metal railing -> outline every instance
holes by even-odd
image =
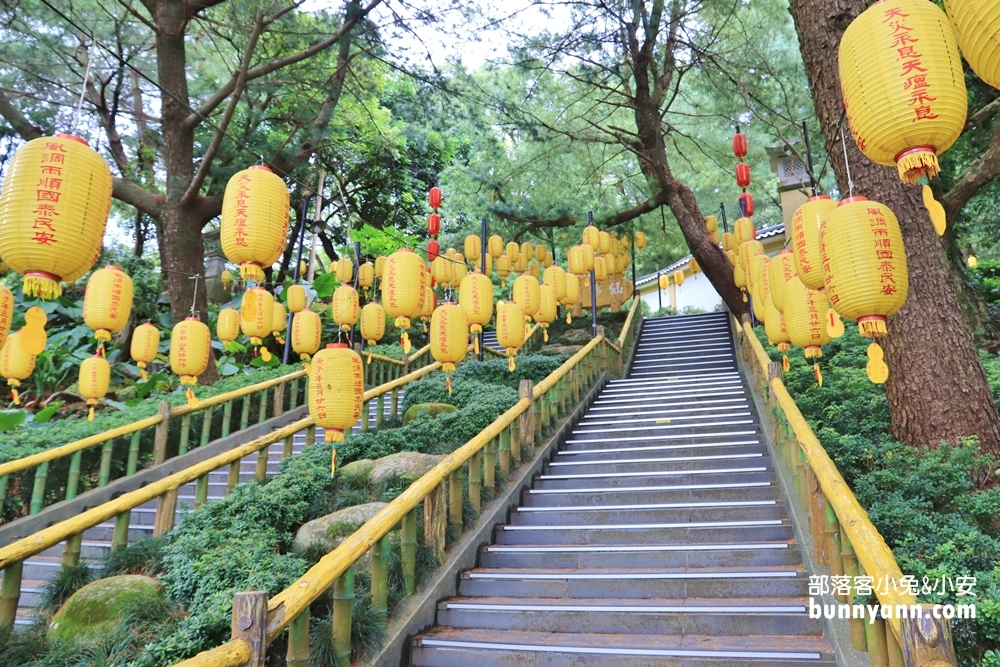
[[[925,612],[921,619],[901,618],[897,611],[902,608],[910,611],[919,601],[902,582],[904,577],[890,549],[871,521],[809,425],[783,383],[781,363],[770,359],[749,323],[741,324],[733,319],[741,353],[753,372],[756,388],[770,410],[762,419],[771,430],[773,443],[793,481],[794,492],[808,520],[806,528],[813,540],[813,554],[816,562],[829,568],[831,576],[846,576],[851,586],[849,595],[840,589],[835,596],[841,604],[852,604],[858,591],[857,576],[868,576],[876,583],[874,591],[880,605],[891,609],[887,619],[877,618],[872,623],[858,617],[849,620],[852,647],[859,651],[868,652],[872,667],[944,667],[957,664],[949,622]]]

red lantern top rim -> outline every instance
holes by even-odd
[[[448,301],[437,305],[442,306],[455,306],[459,305],[456,302],[452,301]]]
[[[186,317],[184,321],[194,321],[201,322],[201,320],[197,317]]]
[[[915,153],[928,152],[937,154],[937,151],[935,147],[931,145],[920,145],[918,146],[914,146],[903,150],[894,157],[894,162],[898,162],[901,158]]]
[[[856,197],[851,197],[844,199],[839,202],[838,207],[843,206],[850,203],[860,202],[864,202],[869,201],[867,197],[861,196],[854,196]]]
[[[255,165],[248,167],[248,170],[261,170],[265,171],[269,173],[273,173],[273,172],[268,166],[264,165]]]
[[[827,195],[816,195],[809,198],[808,198],[807,202],[810,202],[824,200],[830,200],[830,197]]]
[[[333,349],[348,348],[349,346],[345,343],[328,343],[326,346],[327,349]]]
[[[84,145],[89,147],[89,143],[84,139],[78,136],[68,133],[56,133],[54,136],[58,138],[76,141]]]

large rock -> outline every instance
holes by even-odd
[[[444,455],[432,455],[415,452],[402,452],[375,460],[370,480],[374,484],[379,484],[395,476],[401,477],[408,480],[416,480],[427,472],[444,459]]]
[[[54,640],[71,642],[80,635],[105,630],[115,623],[122,616],[153,598],[162,596],[162,586],[155,578],[139,575],[121,575],[101,579],[84,586],[71,596],[55,615],[49,625],[48,636]]]
[[[336,548],[343,540],[347,536],[355,531],[388,504],[383,502],[373,502],[342,509],[328,515],[313,520],[300,527],[296,534],[292,547],[297,551],[303,551],[314,545],[322,546],[325,551],[329,552]]]
[[[352,483],[364,484],[370,476],[373,468],[373,459],[360,459],[345,465],[338,470],[340,476],[346,481]]]
[[[433,419],[442,414],[452,413],[458,411],[458,407],[444,403],[422,403],[411,406],[404,415],[402,422],[404,426],[417,419],[423,416],[427,416]]]
[[[567,343],[574,344],[580,343],[585,344],[591,340],[593,336],[589,329],[569,329],[562,334],[561,339]]]
[[[583,348],[583,345],[567,345],[553,344],[551,345],[547,345],[541,348],[541,352],[546,353],[562,354],[564,355],[571,356]]]

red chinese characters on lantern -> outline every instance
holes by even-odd
[[[244,172],[238,177],[237,202],[236,214],[234,219],[235,237],[235,242],[237,246],[245,247],[249,246],[247,231],[247,213],[251,190],[249,186],[250,180],[250,175]]]
[[[880,278],[879,282],[881,293],[887,295],[894,295],[897,291],[895,272],[896,268],[893,262],[893,249],[887,228],[887,222],[880,209],[872,207],[867,210],[870,217],[870,224],[875,240],[876,256],[880,261],[879,268]]]
[[[933,112],[932,103],[938,99],[928,93],[927,70],[922,64],[923,55],[918,48],[919,38],[913,35],[913,28],[906,23],[910,15],[897,8],[890,8],[885,12],[883,23],[887,23],[892,37],[891,48],[896,49],[900,66],[900,77],[904,80],[903,89],[910,93],[909,105],[913,107],[915,115],[911,122],[926,119],[935,119],[939,116]]]
[[[41,245],[55,245],[58,241],[55,219],[59,214],[55,206],[61,200],[63,183],[61,166],[55,166],[64,164],[66,150],[60,142],[47,142],[45,146],[45,151],[42,155],[42,176],[37,183],[33,227],[34,231],[32,240]]]

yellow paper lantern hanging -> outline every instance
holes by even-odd
[[[544,283],[551,285],[555,292],[555,296],[557,301],[561,302],[566,293],[566,283],[567,279],[565,270],[561,267],[557,265],[551,265],[544,270],[543,277]]]
[[[503,239],[500,235],[494,234],[489,237],[487,241],[487,247],[488,253],[494,260],[498,260],[504,254],[504,243]]]
[[[784,303],[783,298],[785,286],[789,280],[796,275],[792,250],[785,249],[778,253],[768,265],[768,283],[772,301],[777,311],[784,313]]]
[[[99,255],[110,208],[113,182],[107,163],[83,140],[67,133],[32,140],[21,146],[6,167],[6,175],[0,195],[0,255],[9,267],[23,276],[23,291],[27,298],[56,299],[62,292],[60,281],[72,283],[89,271]]]
[[[618,259],[610,252],[602,256],[604,259],[606,272],[609,277],[612,277],[618,274]]]
[[[446,373],[454,372],[456,364],[460,362],[466,356],[469,338],[469,327],[465,309],[453,302],[446,302],[437,307],[432,314],[430,336],[431,352],[434,360],[442,364],[442,371]],[[450,377],[446,377],[446,386],[450,396],[451,392]]]
[[[508,367],[511,372],[515,370],[515,357],[519,348],[524,344],[525,332],[524,320],[526,316],[518,304],[514,302],[502,302],[497,302],[496,317],[496,331],[499,345],[505,349],[508,360]]]
[[[604,256],[595,256],[593,262],[594,277],[597,282],[603,282],[608,276],[606,260]]]
[[[550,323],[556,319],[557,313],[557,301],[555,290],[550,284],[541,284],[539,288],[539,307],[535,317],[543,331],[543,338],[544,342],[548,342],[548,328]]]
[[[643,250],[646,246],[647,242],[647,238],[645,232],[637,231],[635,234],[635,246],[639,251]]]
[[[241,276],[248,281],[259,282],[264,279],[263,268],[273,265],[281,256],[285,247],[289,222],[289,193],[284,181],[265,166],[254,166],[234,174],[228,183],[225,191],[221,217],[220,240],[227,259],[240,267]]]
[[[743,301],[746,302],[748,300],[747,295],[748,286],[746,278],[746,273],[743,268],[742,264],[736,256],[734,252],[733,265],[734,265],[733,274],[734,284],[740,289],[743,295]]]
[[[343,284],[351,282],[354,276],[354,263],[352,259],[347,257],[342,257],[337,260],[335,271],[337,281]]]
[[[822,346],[828,344],[831,340],[826,328],[827,304],[825,296],[820,292],[807,288],[796,275],[785,286],[784,300],[785,304],[785,323],[792,344],[803,349],[807,359],[817,360],[822,357]],[[818,363],[814,363],[814,373],[818,382],[822,387],[822,377]]]
[[[338,324],[341,331],[349,332],[353,326],[357,323],[359,315],[359,296],[356,290],[350,285],[346,284],[342,284],[333,293],[331,306],[333,319]]]
[[[387,257],[383,256],[377,256],[375,262],[375,274],[378,279],[382,280],[384,276],[384,270]]]
[[[670,283],[669,278],[666,274],[660,274],[658,277],[658,286],[661,291],[668,289]]]
[[[387,258],[382,288],[382,304],[388,316],[394,318],[395,327],[402,329],[401,342],[405,353],[409,353],[411,346],[407,330],[410,326],[410,318],[420,316],[424,294],[424,277],[426,269],[422,260],[413,252],[405,248],[393,253]]]
[[[147,377],[147,366],[155,360],[159,350],[160,338],[160,333],[158,328],[150,323],[144,323],[134,329],[130,349],[130,355],[140,370],[140,379],[144,381]],[[237,315],[237,327],[238,325],[238,313]]]
[[[792,217],[791,242],[795,271],[805,286],[814,290],[824,289],[824,272],[820,250],[820,230],[824,221],[837,206],[837,202],[824,195],[810,198],[796,210]]]
[[[361,325],[360,326],[361,335],[366,341],[368,346],[374,346],[383,338],[385,331],[385,312],[382,306],[377,302],[370,302],[362,308],[360,318]],[[371,353],[369,350],[368,357],[368,363],[371,363]]]
[[[286,298],[288,309],[292,314],[297,313],[305,309],[307,305],[307,294],[304,286],[297,284],[293,284],[287,288]]]
[[[751,261],[751,269],[749,273],[749,283],[752,300],[752,309],[755,317],[761,322],[765,321],[766,313],[764,305],[764,280],[766,276],[765,270],[771,258],[764,254],[760,254],[753,257]]]
[[[587,272],[586,263],[582,246],[572,246],[567,252],[567,256],[570,273],[578,276],[582,276]]]
[[[251,346],[260,347],[259,352],[264,361],[270,361],[271,355],[267,347],[261,347],[262,339],[272,332],[274,301],[273,297],[264,287],[256,287],[247,290],[241,299],[240,320],[242,332],[250,338]]]
[[[482,273],[487,276],[491,275],[493,271],[493,258],[487,253],[483,255],[483,260],[484,268],[482,269]]]
[[[0,283],[0,349],[4,345],[11,328],[13,318],[14,302],[14,297],[10,290],[5,286]]]
[[[519,256],[516,264],[519,272],[523,272],[527,269],[529,262],[533,259],[534,245],[530,242],[525,242],[521,244]]]
[[[584,228],[582,235],[582,244],[589,245],[593,249],[599,249],[600,245],[600,231],[595,225],[589,225]]]
[[[446,251],[445,255],[447,258],[451,258],[455,256],[457,252],[458,251],[454,248],[448,248]]]
[[[434,310],[437,306],[437,299],[436,294],[430,286],[425,285],[424,290],[424,295],[421,302],[421,311],[419,316],[423,327],[423,331],[427,333],[427,325],[432,315]]]
[[[511,273],[511,262],[510,257],[506,255],[502,255],[497,260],[497,273],[501,280],[501,286],[505,288],[507,276]]]
[[[172,371],[179,376],[181,385],[188,387],[186,394],[189,405],[198,405],[192,388],[197,382],[198,377],[206,370],[210,359],[211,339],[209,328],[197,318],[189,317],[174,326],[171,333],[169,359]]]
[[[594,251],[594,247],[587,243],[579,245],[584,264],[584,276],[594,269],[594,261],[596,256]]]
[[[595,247],[599,253],[605,255],[611,252],[611,237],[608,232],[601,230],[598,234],[598,239],[599,245]]]
[[[469,329],[474,336],[474,353],[479,354],[479,335],[482,331],[482,326],[487,324],[491,321],[493,313],[493,285],[491,280],[476,269],[471,274],[467,275],[460,285],[459,292],[459,304],[466,316]]]
[[[287,322],[287,314],[284,305],[276,301],[272,305],[272,317],[271,332],[275,340],[279,344],[284,344],[284,338]]]
[[[517,264],[520,257],[520,246],[516,242],[512,241],[506,244],[505,254],[510,260],[512,267]]]
[[[224,349],[228,352],[232,351],[231,344],[239,336],[241,325],[241,318],[240,313],[233,308],[224,308],[218,312],[216,327],[216,334],[218,338],[223,344]]]
[[[565,283],[565,292],[560,301],[566,308],[566,324],[572,324],[572,308],[580,300],[580,280],[577,275],[570,273],[564,273]]]
[[[374,265],[370,262],[363,262],[358,269],[358,286],[365,290],[365,294],[367,295],[369,289],[373,286],[375,277],[375,270]]]
[[[325,442],[335,443],[344,442],[344,432],[354,427],[361,415],[364,391],[364,371],[360,356],[346,345],[333,343],[328,345],[314,356],[308,370],[308,400],[309,412],[316,425],[325,429]],[[335,475],[337,458],[335,446],[331,458],[331,477]]]
[[[766,334],[771,345],[776,345],[783,354],[782,359],[783,367],[787,373],[790,367],[786,352],[790,349],[790,344],[791,340],[788,331],[784,315],[776,308],[772,298],[774,293],[769,291],[768,298],[765,298],[765,306],[766,316],[764,321]],[[768,281],[770,284],[770,275],[768,275]]]
[[[319,314],[309,309],[305,309],[295,313],[292,318],[291,345],[293,351],[299,355],[302,362],[308,361],[320,349],[322,334],[322,323]]]
[[[0,374],[7,380],[7,384],[11,389],[12,400],[15,405],[21,405],[19,394],[17,389],[23,380],[27,379],[33,372],[36,356],[25,351],[19,340],[24,334],[23,330],[9,335],[3,347],[0,351]]]
[[[945,210],[934,199],[928,181],[940,172],[937,156],[949,149],[963,132],[967,115],[967,95],[958,44],[947,15],[930,0],[884,0],[873,5],[859,15],[844,32],[839,49],[839,64],[841,85],[848,122],[859,149],[872,161],[887,166],[896,165],[900,177],[905,183],[923,183],[923,199],[938,235],[945,233]],[[983,33],[995,32],[992,27],[982,26]]]
[[[220,275],[220,280],[224,291],[228,291],[230,285],[232,281],[232,274],[230,270],[224,269]]]
[[[447,257],[439,255],[432,260],[431,265],[431,270],[432,276],[435,282],[443,287],[448,287],[451,282],[451,262]]]
[[[737,219],[734,228],[733,236],[735,244],[737,248],[745,242],[756,240],[756,228],[752,220],[747,217],[742,217]]]
[[[93,421],[95,408],[106,395],[109,387],[111,366],[104,357],[98,354],[90,357],[83,361],[80,367],[78,379],[78,389],[81,396],[85,399],[88,406],[88,421]]]
[[[726,252],[734,251],[734,238],[733,234],[729,232],[724,232],[721,238],[722,249]]]
[[[548,252],[547,248],[542,244],[537,244],[534,249],[534,257],[536,261],[540,264],[544,263],[546,257]]]
[[[526,272],[537,280],[541,281],[542,270],[539,264],[534,260],[532,260],[527,267]]]
[[[537,314],[539,306],[539,282],[535,277],[529,274],[523,274],[514,281],[512,288],[512,301],[517,304],[523,314],[526,322]]]
[[[679,287],[683,285],[685,278],[684,272],[681,270],[676,270],[673,274],[673,280],[675,284]]]
[[[705,218],[706,229],[710,234],[716,232],[718,224],[717,221],[717,217],[713,215],[710,215]]]
[[[700,266],[695,257],[694,259],[693,255],[689,263],[690,268],[692,275],[696,274],[700,272]]]
[[[450,283],[453,289],[457,289],[461,284],[467,274],[467,268],[463,254],[457,252],[448,264],[451,272],[451,276]]]
[[[463,249],[466,260],[474,263],[479,261],[482,253],[482,243],[481,239],[478,235],[470,234],[464,240]]]
[[[971,68],[984,82],[995,88],[1000,88],[1000,37],[997,27],[1000,16],[1000,0],[944,0],[944,7],[955,31],[956,36],[963,55]]]

